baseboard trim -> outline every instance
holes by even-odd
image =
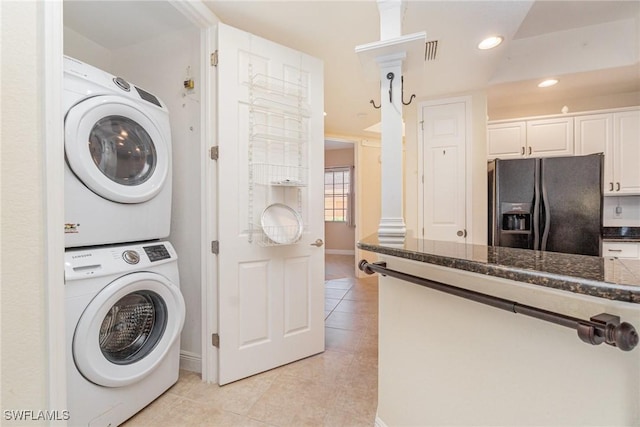
[[[201,355],[191,352],[180,350],[180,369],[200,373],[202,372],[202,359]]]
[[[336,255],[355,255],[355,250],[334,249],[325,249],[325,254]]]

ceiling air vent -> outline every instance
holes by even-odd
[[[437,50],[438,44],[438,40],[430,40],[432,41],[427,41],[425,45],[425,61],[432,61],[436,59]]]

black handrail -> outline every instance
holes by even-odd
[[[453,295],[511,312],[536,318],[577,330],[579,338],[586,343],[596,345],[603,343],[616,347],[624,351],[629,351],[636,347],[640,339],[638,334],[633,325],[626,322],[621,322],[618,316],[605,313],[594,316],[587,320],[580,319],[534,307],[521,304],[517,302],[446,284],[411,275],[386,268],[385,262],[370,263],[364,259],[359,262],[359,269],[368,274],[378,273],[384,276],[389,276]]]

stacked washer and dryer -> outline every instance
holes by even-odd
[[[177,381],[179,369],[179,339],[185,316],[185,302],[180,292],[176,252],[168,241],[162,241],[169,235],[171,216],[171,136],[167,107],[156,96],[120,78],[69,57],[64,57],[65,162],[65,295],[69,424],[75,426],[114,426],[122,423],[159,396]]]

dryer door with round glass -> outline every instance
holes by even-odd
[[[185,307],[183,298],[178,288],[162,275],[148,272],[139,272],[120,277],[105,287],[88,305],[79,320],[74,333],[72,350],[74,360],[78,369],[86,379],[96,384],[109,387],[119,387],[135,383],[151,373],[163,360],[180,335],[185,317]]]
[[[167,178],[170,166],[170,146],[156,122],[136,102],[117,96],[96,96],[83,101],[71,108],[65,119],[65,152],[68,164],[75,175],[89,188],[101,197],[120,203],[141,203],[149,200],[159,193]]]

